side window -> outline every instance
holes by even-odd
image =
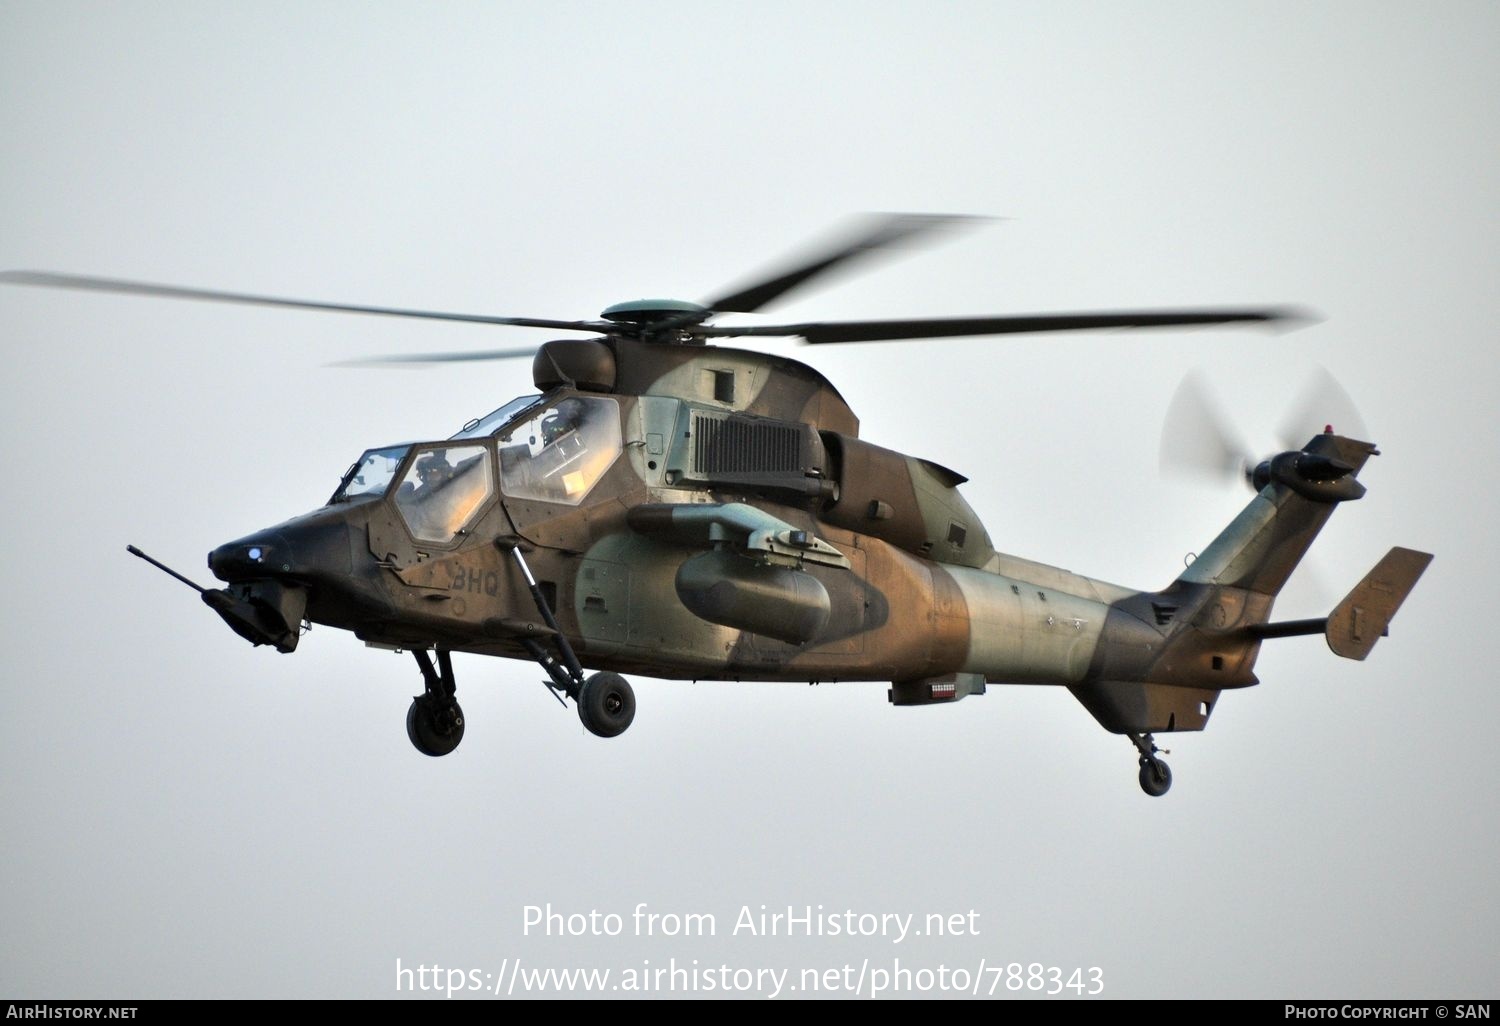
[[[443,544],[450,542],[473,520],[494,491],[490,461],[485,446],[450,446],[421,449],[396,490],[395,502],[413,536],[422,541]]]
[[[506,496],[578,505],[623,451],[618,403],[613,399],[589,397],[569,397],[508,430],[498,438],[502,485]]]

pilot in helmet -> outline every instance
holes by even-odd
[[[544,446],[551,445],[558,439],[579,428],[582,422],[584,410],[582,402],[574,397],[564,400],[545,416],[541,424],[541,430]]]
[[[416,469],[422,487],[429,490],[438,488],[452,477],[453,469],[447,461],[445,450],[437,450],[419,459]]]

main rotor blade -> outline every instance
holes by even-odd
[[[191,288],[124,280],[34,271],[0,271],[0,281],[18,284],[158,297],[368,314],[488,324],[584,331],[606,331],[613,327],[609,323],[491,316],[333,303]]]
[[[1188,311],[1149,311],[922,319],[843,322],[814,322],[782,326],[706,327],[692,329],[696,335],[720,337],[751,336],[799,336],[810,344],[819,344],[1024,333],[1225,324],[1241,322],[1266,323],[1306,321],[1313,318],[1295,309],[1231,309]]]
[[[535,357],[539,349],[535,347],[466,352],[460,351],[452,352],[397,354],[375,357],[356,358],[327,364],[336,367],[366,367],[433,364],[511,359]]]
[[[859,258],[942,228],[974,223],[984,219],[957,215],[890,214],[869,216],[863,219],[858,232],[852,239],[846,239],[830,250],[822,251],[770,276],[702,304],[714,312],[755,312],[770,302],[812,279]]]

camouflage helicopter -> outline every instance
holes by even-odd
[[[189,585],[245,640],[292,653],[306,623],[345,629],[372,646],[413,652],[423,683],[405,718],[410,742],[429,757],[452,753],[465,733],[451,657],[453,651],[535,661],[558,700],[571,699],[590,733],[613,738],[631,726],[637,701],[624,673],[693,680],[889,682],[888,701],[899,706],[946,704],[984,693],[989,684],[1064,685],[1106,730],[1127,736],[1136,748],[1141,789],[1159,797],[1172,782],[1153,735],[1203,729],[1222,691],[1258,684],[1253,668],[1263,640],[1322,632],[1336,655],[1365,659],[1432,556],[1395,547],[1325,619],[1272,622],[1275,598],[1337,505],[1365,494],[1356,476],[1376,447],[1329,431],[1246,469],[1256,495],[1193,563],[1163,590],[1128,589],[999,552],[958,488],[967,478],[939,464],[862,440],[857,416],[822,374],[794,359],[709,344],[712,339],[794,335],[809,344],[1284,320],[1290,310],[1212,309],[729,326],[712,323],[716,314],[752,312],[830,270],[956,222],[939,216],[895,215],[868,220],[854,236],[708,301],[642,300],[611,305],[594,321],[456,314],[308,301],[38,272],[4,272],[5,282],[147,295],[579,331],[530,351],[535,389],[443,439],[371,448],[354,462],[324,506],[216,548],[207,563],[224,588],[206,589],[131,546],[130,551]],[[514,350],[383,357],[382,362],[473,360],[519,355]]]

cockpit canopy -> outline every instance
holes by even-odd
[[[384,494],[411,447],[407,445],[368,450],[347,472],[338,489],[330,500],[330,504],[358,497],[378,496]]]
[[[571,396],[504,429],[498,436],[499,465],[505,492],[508,497],[578,505],[623,451],[619,406],[615,399],[589,396]]]
[[[494,493],[492,456],[486,444],[439,447],[423,446],[417,448],[395,492],[395,504],[415,540],[444,545],[476,519]]]
[[[330,503],[363,499],[374,501],[388,495],[414,540],[429,544],[448,545],[478,520],[498,490],[507,498],[578,506],[623,452],[619,403],[613,398],[565,394],[548,403],[540,396],[524,396],[469,424],[447,441],[401,445],[369,450],[349,469]]]
[[[527,409],[542,402],[543,396],[536,394],[517,397],[484,417],[472,420],[465,424],[462,429],[451,437],[455,439],[479,438],[490,436],[502,428],[518,414]]]

